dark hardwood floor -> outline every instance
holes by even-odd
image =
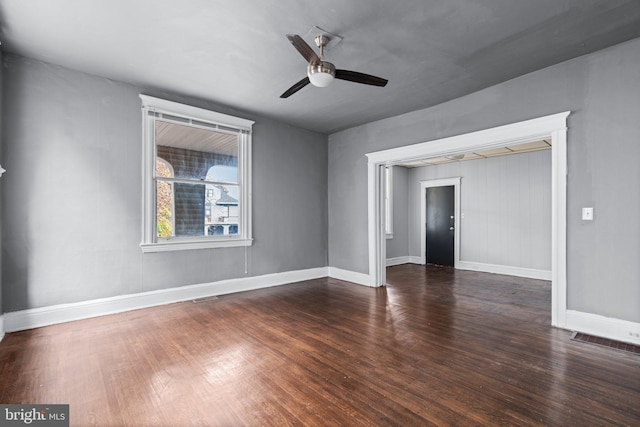
[[[231,295],[199,303],[187,302],[8,334],[0,345],[0,403],[69,403],[72,425],[129,426],[152,425],[176,426],[301,425],[554,425],[559,426],[640,425],[640,357],[634,354],[570,340],[570,332],[550,327],[550,283],[543,281],[433,267],[402,265],[388,269],[388,287],[373,289],[331,279],[319,279],[291,285]]]

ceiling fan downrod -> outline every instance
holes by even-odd
[[[324,56],[324,50],[325,46],[329,43],[330,39],[325,35],[324,34],[320,34],[315,37],[315,42],[318,47],[319,47],[320,51],[320,59],[322,60]]]

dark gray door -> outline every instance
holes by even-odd
[[[428,187],[426,190],[426,260],[427,264],[431,264],[447,266],[454,266],[454,237],[455,233],[454,226],[455,205],[454,186],[442,186],[440,187]]]

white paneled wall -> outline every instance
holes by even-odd
[[[537,152],[444,164],[412,169],[409,175],[409,239],[410,255],[419,256],[421,239],[420,226],[420,204],[425,202],[419,191],[421,181],[461,176],[461,229],[460,260],[464,262],[547,271],[551,271],[551,150]]]

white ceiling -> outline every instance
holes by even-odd
[[[640,36],[640,0],[327,0],[321,1],[271,0],[0,0],[0,37],[5,51],[141,86],[199,98],[250,113],[255,113],[326,134],[385,117],[435,105],[544,67]],[[325,56],[339,68],[368,73],[390,80],[385,89],[337,80],[325,89],[308,86],[286,100],[278,96],[305,75],[306,63],[285,37],[287,33],[299,34],[313,47],[314,25],[343,36],[343,40],[329,49]]]

